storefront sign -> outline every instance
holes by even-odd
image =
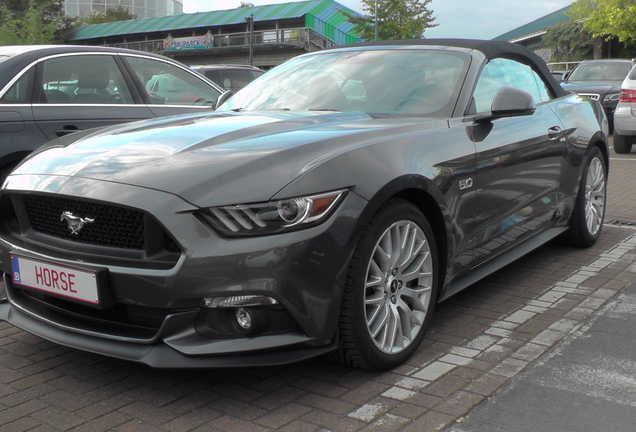
[[[163,48],[167,51],[174,51],[196,49],[206,49],[214,46],[214,37],[209,30],[204,36],[199,36],[183,38],[173,38],[170,34],[163,42]]]

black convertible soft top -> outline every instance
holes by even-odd
[[[502,41],[479,40],[473,39],[410,39],[408,40],[384,41],[362,43],[356,45],[363,46],[392,46],[415,45],[447,46],[452,47],[457,47],[476,50],[482,52],[487,59],[491,60],[497,58],[507,58],[516,60],[528,65],[543,76],[546,80],[546,84],[550,86],[555,97],[561,97],[568,94],[552,76],[544,60],[527,48],[521,45]]]

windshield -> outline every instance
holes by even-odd
[[[344,111],[361,111],[369,114],[392,115],[409,115],[450,116],[469,62],[468,55],[447,50],[437,49],[361,49],[324,52],[297,57],[270,71],[240,91],[217,111],[239,110]]]
[[[588,63],[581,63],[572,73],[568,80],[569,81],[622,81],[628,74],[631,68],[630,63],[614,62],[592,62]]]

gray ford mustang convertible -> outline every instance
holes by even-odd
[[[557,236],[583,248],[596,243],[603,223],[608,169],[607,122],[598,103],[563,91],[537,56],[516,44],[468,40],[422,40],[351,46],[299,56],[263,75],[225,102],[216,112],[155,119],[68,135],[37,150],[7,178],[0,193],[0,268],[4,273],[5,293],[0,292],[0,319],[58,344],[159,367],[215,367],[272,365],[297,361],[330,352],[349,366],[380,370],[400,364],[418,349],[436,304]]]

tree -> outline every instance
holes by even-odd
[[[254,4],[250,2],[244,2],[242,0],[238,7],[239,8],[245,8],[254,7]]]
[[[27,44],[41,44],[62,43],[69,37],[72,26],[73,19],[64,16],[61,2],[56,0],[0,0],[0,45]]]
[[[596,37],[602,37],[609,39],[616,36],[620,42],[628,42],[636,40],[636,0],[577,0],[572,4],[572,8],[567,13],[573,20],[582,22],[583,28]]]
[[[377,26],[378,40],[393,40],[422,38],[426,29],[438,26],[434,23],[433,11],[428,9],[428,4],[433,0],[361,0],[365,17],[354,16],[343,11],[349,22],[355,26],[355,31],[359,37],[369,40],[375,40],[375,27],[377,18]],[[375,15],[377,3],[377,17]]]
[[[132,20],[137,19],[137,16],[129,11],[128,9],[124,8],[120,5],[115,8],[110,8],[100,12],[94,12],[88,16],[78,18],[76,24],[78,26],[84,26],[91,25],[114,22]]]
[[[582,23],[570,20],[566,20],[558,23],[550,27],[546,28],[546,33],[543,38],[544,45],[551,50],[551,61],[556,62],[562,62],[579,61],[583,59],[593,58],[594,41],[591,35],[582,29]]]

